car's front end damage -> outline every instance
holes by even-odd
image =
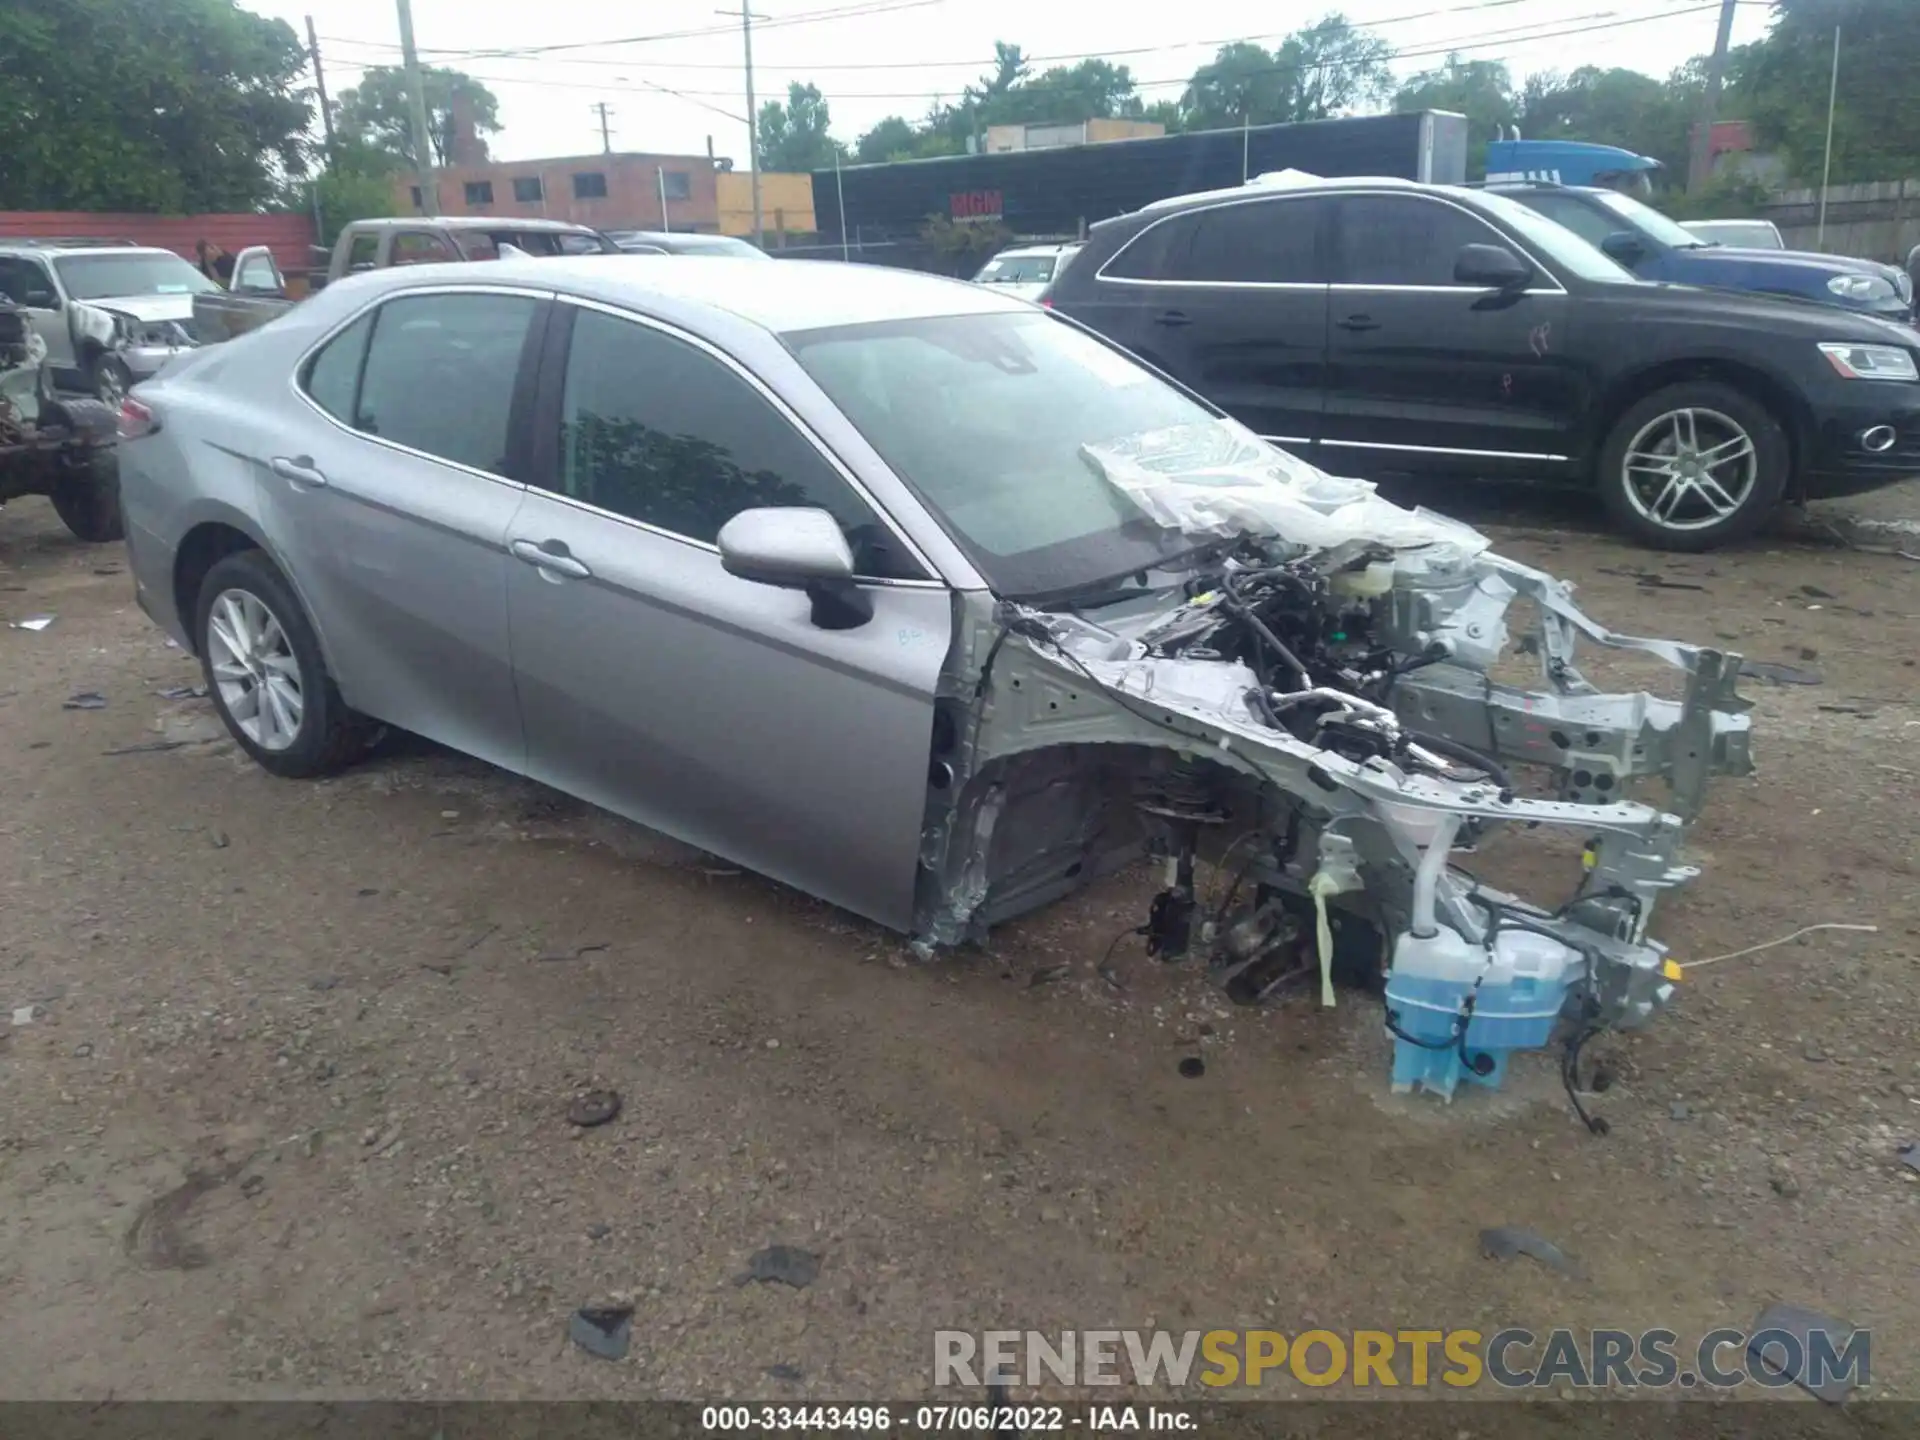
[[[1490,553],[1479,534],[1440,517],[1388,504],[1362,483],[1329,478],[1233,429],[1212,427],[1088,453],[1141,508],[1205,546],[1182,581],[1085,606],[964,597],[940,703],[918,908],[922,941],[957,944],[1147,854],[1165,857],[1166,879],[1140,929],[1150,953],[1171,961],[1196,953],[1235,998],[1259,1002],[1303,985],[1331,1005],[1335,973],[1384,991],[1396,1086],[1451,1093],[1461,1079],[1498,1084],[1509,1052],[1592,1034],[1641,1024],[1670,998],[1678,972],[1649,928],[1659,894],[1696,876],[1681,848],[1713,775],[1750,773],[1749,718],[1735,687],[1740,657],[1684,644],[1614,635],[1582,614],[1561,581]],[[1501,832],[1533,832],[1527,847],[1551,854],[1550,831],[1570,832],[1564,893],[1535,902],[1484,883],[1454,862]],[[1573,664],[1578,639],[1655,659],[1683,673],[1683,698],[1598,693]],[[1514,601],[1530,601],[1540,620],[1520,646],[1540,659],[1540,689],[1497,682]],[[1215,864],[1219,881],[1204,902],[1195,878],[1198,862]]]

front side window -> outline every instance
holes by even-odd
[[[358,272],[374,268],[377,258],[379,238],[376,233],[362,232],[354,236],[349,249],[347,265],[349,272]]]
[[[231,287],[237,291],[273,291],[279,288],[280,281],[273,262],[270,256],[263,254],[250,257],[236,270]]]
[[[713,544],[724,524],[741,510],[759,507],[820,507],[835,515],[854,550],[857,573],[878,578],[926,578],[882,523],[806,437],[746,380],[706,351],[651,327],[585,309],[574,315],[563,394],[558,489],[563,495],[702,543]]]
[[[1527,195],[1522,203],[1575,234],[1590,245],[1598,247],[1611,235],[1628,228],[1607,213],[1574,196],[1542,192]]]
[[[1183,263],[1176,263],[1169,271],[1170,278],[1216,283],[1325,284],[1328,276],[1319,258],[1319,236],[1327,206],[1324,200],[1303,198],[1231,204],[1196,213],[1197,232]]]
[[[893,470],[935,513],[999,594],[1046,597],[1141,571],[1191,547],[1193,539],[1154,518],[1114,481],[1101,458],[1141,446],[1192,453],[1260,445],[1252,437],[1098,340],[1040,311],[1005,312],[870,323],[791,333],[782,337],[801,364]]]
[[[1409,196],[1354,196],[1341,201],[1340,282],[1359,285],[1452,287],[1458,284],[1453,272],[1460,249],[1468,245],[1504,245],[1504,238],[1480,220],[1440,201]]]
[[[358,430],[449,461],[494,474],[506,474],[509,415],[523,347],[537,304],[529,297],[486,294],[451,294],[401,297],[378,307],[350,422]]]

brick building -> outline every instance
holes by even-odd
[[[442,215],[486,215],[553,218],[611,230],[625,228],[717,232],[720,220],[716,165],[709,156],[617,153],[454,166],[436,172],[437,210]],[[420,212],[419,184],[402,176],[396,183],[400,213]]]

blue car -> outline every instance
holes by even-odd
[[[1749,291],[1803,299],[1907,324],[1914,321],[1914,288],[1909,276],[1895,267],[1872,261],[1808,252],[1732,248],[1708,242],[1637,199],[1612,189],[1530,181],[1494,184],[1487,187],[1524,204],[1590,242],[1641,279],[1717,289]]]

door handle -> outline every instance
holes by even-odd
[[[1375,321],[1371,316],[1364,314],[1355,314],[1335,322],[1338,327],[1353,332],[1371,331],[1381,328],[1381,322]]]
[[[1154,322],[1159,325],[1173,327],[1185,326],[1191,323],[1191,317],[1183,311],[1177,310],[1169,310],[1161,313],[1155,317]]]
[[[309,487],[324,487],[328,483],[326,475],[316,467],[311,457],[303,455],[296,457],[273,457],[269,463],[273,473],[298,485]]]
[[[545,572],[573,578],[588,578],[592,573],[588,566],[567,553],[565,543],[556,539],[539,543],[523,539],[511,541],[509,549],[515,557]]]

